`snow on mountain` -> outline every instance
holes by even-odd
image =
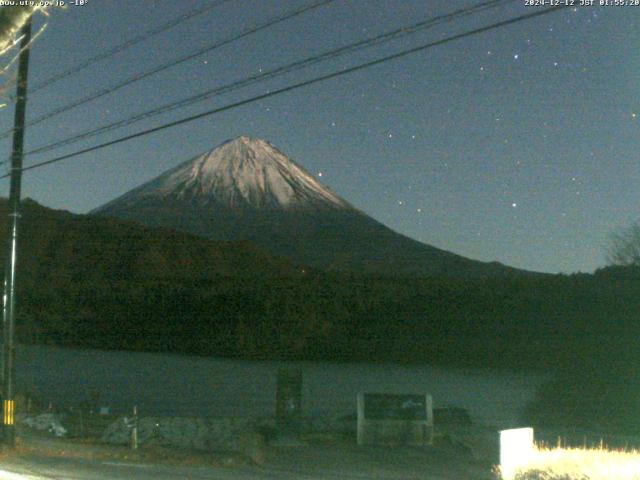
[[[311,175],[266,141],[242,136],[226,142],[210,151],[184,163],[102,207],[98,211],[105,209],[116,203],[121,207],[147,199],[173,199],[199,206],[222,206],[234,209],[304,209],[310,207],[328,207],[336,209],[352,209],[349,204],[316,181]]]

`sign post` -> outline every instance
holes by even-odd
[[[424,445],[431,444],[433,440],[433,403],[431,395],[425,394],[383,394],[359,393],[357,399],[357,440],[359,445],[372,444],[391,444]]]

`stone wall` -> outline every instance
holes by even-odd
[[[159,445],[210,451],[242,451],[248,443],[254,442],[257,436],[266,442],[276,436],[275,419],[271,417],[259,418],[233,417],[208,418],[168,417],[143,417],[138,420],[138,445]],[[351,417],[330,419],[322,418],[302,418],[300,429],[300,433],[323,433],[327,432],[355,434],[355,419]],[[102,441],[110,444],[125,445],[130,444],[133,422],[130,417],[121,417],[110,425],[102,435]]]
[[[227,418],[143,417],[138,420],[138,441],[140,445],[158,445],[210,451],[219,450],[239,451],[241,447],[240,442],[242,436],[248,433],[256,433],[275,428],[272,419]],[[123,445],[131,443],[132,419],[123,416],[110,425],[103,434],[102,439],[105,443]]]

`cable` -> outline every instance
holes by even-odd
[[[388,61],[397,59],[460,39],[517,23],[567,8],[568,7],[564,5],[541,10],[499,22],[409,49],[371,61],[343,70],[328,74],[288,86],[271,92],[256,96],[195,115],[191,116],[156,127],[110,141],[22,168],[22,172],[38,168],[101,149],[170,128],[187,123],[235,108],[330,79],[365,69]],[[9,174],[0,176],[0,179],[9,177]]]
[[[149,30],[104,52],[98,54],[58,74],[50,76],[38,84],[31,88],[29,94],[32,95],[36,92],[52,85],[98,62],[106,59],[147,40],[147,39],[164,32],[190,19],[205,13],[218,7],[231,0],[219,0],[199,9],[195,9],[179,16],[151,30]],[[15,100],[14,95],[9,98]]]
[[[466,16],[490,8],[494,8],[500,4],[511,3],[516,0],[491,0],[467,9],[463,9],[444,15],[436,17],[371,38],[326,52],[320,55],[307,58],[249,78],[209,90],[182,100],[164,105],[131,117],[94,129],[82,132],[72,137],[51,143],[26,152],[25,155],[31,155],[48,151],[71,144],[126,126],[133,124],[145,119],[199,102],[221,94],[236,90],[261,81],[295,71],[326,60],[335,58],[341,55],[399,38],[436,25],[445,21],[450,21],[459,16]]]
[[[113,86],[106,88],[88,96],[42,115],[27,123],[26,127],[33,126],[87,103],[112,93],[120,89],[172,67],[193,59],[203,54],[214,50],[240,39],[265,29],[311,10],[329,4],[335,0],[321,0],[310,5],[293,10],[283,15],[251,28],[245,30],[241,33],[227,38],[223,40],[198,50],[193,53],[188,54],[129,78]],[[13,128],[0,134],[0,139],[8,137],[13,132]]]
[[[126,118],[104,126],[84,131],[72,137],[64,139],[38,147],[25,153],[25,156],[46,152],[90,138],[106,132],[112,131],[173,110],[191,105],[198,102],[285,74],[349,53],[400,38],[434,26],[505,4],[512,3],[517,0],[490,0],[471,7],[435,17],[364,40],[354,43],[314,56],[238,81],[208,90],[199,94],[149,110],[131,117]]]

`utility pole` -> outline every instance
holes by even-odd
[[[11,447],[15,446],[15,431],[14,418],[15,408],[14,393],[15,355],[14,344],[15,310],[15,284],[17,253],[18,229],[19,224],[22,168],[27,92],[27,84],[31,35],[31,18],[20,30],[21,37],[17,83],[17,90],[14,121],[13,146],[12,150],[9,205],[9,236],[7,257],[5,261],[5,277],[3,303],[3,416],[3,433],[5,444]]]

